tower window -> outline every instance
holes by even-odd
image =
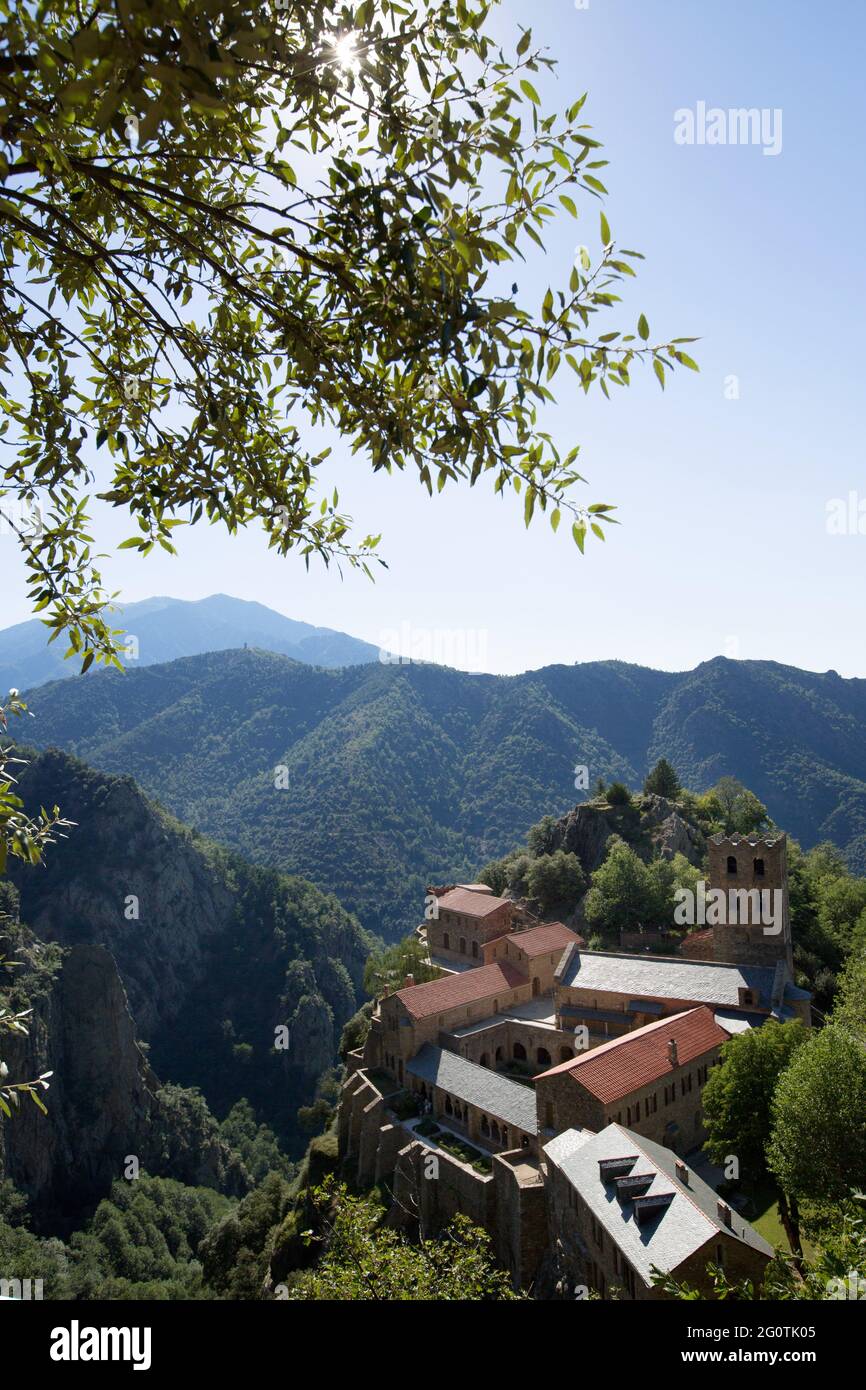
[[[727,874],[737,874],[737,860],[733,855],[727,857]]]
[[[756,858],[754,861],[754,872],[755,876],[764,876],[765,870],[764,862],[763,858]]]

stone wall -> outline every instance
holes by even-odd
[[[527,975],[533,987],[533,994],[542,996],[552,993],[555,971],[563,955],[564,945],[547,953],[529,955],[521,948],[521,933],[492,940],[484,948],[484,964],[491,964],[498,961],[510,963]]]
[[[397,1153],[393,1182],[393,1204],[390,1217],[392,1224],[409,1226],[416,1221],[424,1235],[435,1235],[460,1212],[490,1233],[495,1229],[495,1194],[493,1176],[479,1174],[444,1152],[431,1149],[415,1138]]]
[[[427,922],[427,939],[431,952],[435,956],[462,962],[472,960],[483,964],[483,949],[486,943],[509,932],[515,907],[509,902],[503,904],[493,912],[483,917],[472,917],[465,913],[458,913],[440,907],[437,917]]]
[[[494,1186],[496,1197],[496,1218],[494,1245],[498,1261],[510,1270],[515,1287],[529,1289],[534,1282],[548,1246],[547,1202],[544,1180],[536,1164],[527,1162],[526,1155],[518,1151],[496,1155],[493,1166]]]

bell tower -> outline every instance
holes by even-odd
[[[713,925],[714,960],[740,964],[786,967],[789,978],[794,979],[788,896],[786,839],[784,834],[768,832],[764,835],[716,835],[709,839],[709,890],[723,890],[725,897],[720,922]]]

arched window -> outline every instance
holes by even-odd
[[[728,874],[737,874],[737,861],[734,855],[727,856],[727,870]]]
[[[521,1139],[521,1147],[528,1150],[530,1143],[528,1136],[523,1135]]]
[[[503,1050],[501,1046],[496,1048],[495,1055],[495,1060],[497,1063],[501,1063],[503,1059]]]
[[[459,950],[461,954],[466,954],[466,942],[465,938],[460,938],[459,945]]]
[[[537,1064],[550,1066],[551,1062],[551,1058],[550,1054],[546,1048],[538,1047],[536,1055]]]
[[[545,1128],[552,1130],[554,1126],[554,1113],[553,1104],[550,1102],[545,1102]]]
[[[478,945],[477,941],[472,941],[472,956],[477,959],[479,954],[478,949]]]
[[[492,1137],[495,1143],[497,1144],[501,1143],[501,1136],[498,1124],[494,1119],[492,1127]]]
[[[574,1055],[573,1050],[567,1046],[560,1047],[560,1061],[563,1062],[572,1059]]]
[[[513,1057],[517,1060],[526,1060],[526,1051],[524,1046],[520,1043],[516,1042],[513,1047]]]
[[[540,981],[538,977],[533,977],[532,982],[532,997],[538,997],[540,993]]]
[[[503,1125],[502,1132],[502,1142],[503,1146],[507,1148],[509,1143],[509,1133],[507,1127]]]
[[[450,935],[446,932],[443,937],[443,943],[446,950],[450,949]]]
[[[489,1054],[485,1053],[480,1056],[479,1063],[482,1067],[489,1067]]]
[[[754,861],[754,872],[755,876],[764,876],[765,872],[765,867],[763,858],[756,858]]]
[[[486,1137],[490,1137],[490,1124],[486,1115],[482,1115],[481,1120],[481,1133]]]
[[[450,1096],[446,1095],[445,1102],[445,1110],[447,1115],[452,1116],[453,1114],[453,1109],[452,1102]]]

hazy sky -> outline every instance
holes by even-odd
[[[862,74],[866,13],[862,0],[655,0],[590,0],[584,9],[567,0],[505,0],[496,23],[504,31],[528,24],[559,60],[558,79],[539,83],[544,101],[562,107],[588,89],[585,116],[605,146],[608,219],[615,239],[647,256],[608,325],[632,331],[640,310],[649,318],[653,339],[694,333],[702,375],[679,370],[663,395],[651,373],[633,369],[630,391],[584,398],[566,368],[555,381],[559,401],[545,421],[564,449],[580,442],[587,499],[617,503],[622,524],[580,558],[564,526],[556,539],[541,519],[526,533],[516,500],[495,499],[490,486],[451,490],[430,501],[414,478],[376,476],[337,443],[331,474],[361,533],[383,531],[382,552],[390,566],[375,582],[271,557],[258,530],[232,540],[216,527],[181,533],[181,556],[117,554],[103,564],[104,577],[130,601],[159,593],[194,599],[222,591],[380,643],[389,631],[462,633],[468,660],[460,660],[460,638],[452,639],[453,663],[510,673],[551,663],[613,658],[679,670],[721,653],[866,676],[862,603],[866,533],[828,534],[827,509],[833,498],[866,502],[859,325],[866,302],[863,131],[866,106]],[[708,108],[756,107],[781,114],[781,151],[772,156],[759,145],[677,144],[675,112]],[[516,274],[525,304],[536,304],[548,283],[564,286],[577,242],[598,249],[598,208],[586,200],[578,224],[564,214],[549,234],[549,254]],[[29,616],[23,573],[9,537],[0,537],[4,625]],[[134,529],[128,521],[95,507],[97,548],[109,550]]]

